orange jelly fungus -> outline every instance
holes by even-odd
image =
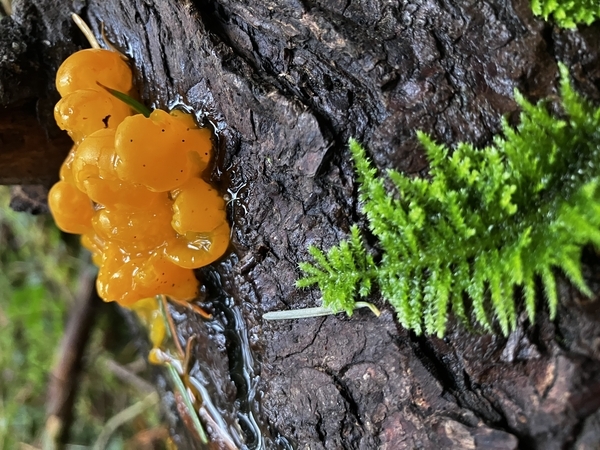
[[[95,131],[107,128],[114,128],[127,117],[131,115],[132,111],[130,107],[98,86],[97,89],[84,89],[73,92],[62,98],[55,106],[54,113],[56,122],[61,129],[66,130],[75,143],[79,143],[87,136]]]
[[[115,149],[117,157],[116,170],[119,177],[145,186],[152,191],[161,192],[173,190],[181,186],[197,171],[203,171],[207,166],[211,152],[210,130],[193,127],[185,120],[161,110],[155,110],[147,118],[140,114],[126,118],[117,128],[115,139]],[[152,152],[144,151],[152,147]]]
[[[133,87],[132,73],[128,65],[117,52],[100,49],[84,49],[73,54],[65,60],[57,71],[56,82],[56,87],[61,96],[64,97],[71,93],[84,89],[98,89],[98,82],[108,87],[128,94]]]
[[[91,252],[94,263],[99,266],[97,289],[104,301],[116,301],[126,306],[157,295],[167,295],[178,301],[188,301],[196,296],[199,284],[192,270],[212,263],[225,253],[229,243],[230,230],[226,219],[225,202],[213,187],[200,178],[207,167],[212,154],[211,130],[198,127],[192,115],[181,111],[167,112],[155,109],[148,118],[140,114],[132,114],[130,107],[101,88],[98,83],[124,93],[132,91],[132,74],[128,66],[116,52],[89,48],[71,55],[58,70],[56,84],[62,98],[56,106],[55,115],[60,127],[67,130],[76,143],[60,169],[60,181],[53,186],[49,194],[49,206],[59,228],[66,232],[82,234],[82,245]]]
[[[131,309],[135,311],[142,322],[149,331],[150,342],[151,342],[153,348],[160,348],[167,334],[165,321],[160,309],[159,300],[155,297],[150,297],[138,301],[138,302],[131,306]]]

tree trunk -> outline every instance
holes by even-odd
[[[218,147],[213,179],[231,198],[228,211],[233,228],[231,252],[218,263],[197,272],[206,287],[204,302],[216,318],[206,322],[184,309],[172,309],[182,344],[195,334],[193,378],[206,389],[215,410],[200,414],[212,437],[224,445],[211,421],[218,417],[237,446],[246,448],[353,449],[593,449],[600,443],[600,303],[586,300],[566,282],[561,282],[558,318],[552,322],[544,308],[533,327],[522,316],[517,329],[507,338],[471,334],[451,320],[446,339],[418,336],[399,327],[390,306],[374,296],[383,313],[378,319],[368,312],[274,323],[262,320],[263,312],[319,305],[319,291],[295,289],[299,261],[308,259],[307,245],[314,244],[325,250],[347,236],[351,224],[365,225],[357,200],[355,179],[346,144],[350,136],[365,144],[378,169],[393,168],[409,174],[425,173],[428,164],[414,134],[419,129],[450,145],[465,140],[483,147],[499,131],[501,116],[517,112],[512,92],[517,88],[533,101],[557,93],[557,60],[568,64],[577,89],[597,104],[600,99],[600,23],[568,32],[532,16],[528,0],[421,0],[390,2],[371,0],[223,0],[189,1],[97,0],[70,4],[99,34],[102,21],[109,41],[130,56],[141,98],[156,108],[189,105],[217,132]],[[2,104],[13,109],[38,100],[37,116],[51,118],[52,79],[60,61],[84,43],[63,2],[47,0],[16,0],[14,18],[2,20],[2,31],[11,27],[27,44],[30,56],[13,64],[28,75],[16,80],[28,88],[16,88],[3,59],[0,66]],[[587,282],[600,293],[599,258],[591,250],[585,254]],[[69,144],[52,151],[54,143],[47,147],[47,168],[56,169]],[[176,440],[185,448],[201,447],[181,425]],[[35,179],[22,176],[21,183],[45,183],[57,173],[49,171]],[[0,123],[1,157],[8,151],[5,121]],[[38,122],[51,137],[58,134],[48,120]],[[1,52],[13,45],[4,31]],[[0,179],[14,184],[12,177],[0,172]],[[172,407],[173,396],[164,395],[166,405]]]

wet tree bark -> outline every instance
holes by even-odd
[[[233,442],[249,448],[374,449],[532,449],[597,448],[600,437],[600,303],[585,299],[566,283],[561,283],[559,317],[552,323],[543,309],[533,327],[523,318],[508,339],[489,335],[472,335],[452,322],[446,339],[417,336],[399,327],[389,306],[375,296],[372,300],[385,311],[379,319],[360,311],[351,318],[341,316],[275,323],[262,321],[263,312],[319,305],[318,291],[294,289],[298,262],[306,259],[309,243],[328,249],[346,236],[352,223],[363,224],[346,143],[350,136],[364,143],[378,168],[395,168],[409,174],[425,174],[428,166],[414,133],[422,129],[448,145],[464,140],[484,146],[499,129],[501,116],[517,112],[512,96],[515,87],[533,100],[556,94],[558,60],[569,66],[577,88],[595,102],[600,102],[600,24],[573,31],[561,30],[532,16],[528,0],[418,0],[391,2],[372,0],[213,0],[195,1],[94,0],[69,2],[98,32],[103,21],[108,39],[131,57],[141,98],[156,107],[190,106],[216,131],[219,146],[213,180],[230,196],[229,215],[233,228],[231,253],[219,263],[198,272],[206,286],[203,302],[214,311],[215,321],[204,322],[185,310],[172,309],[182,344],[193,333],[195,362],[190,373],[204,387]],[[36,100],[38,121],[26,120],[52,137],[57,135],[50,121],[53,75],[61,60],[84,43],[68,16],[64,2],[45,0],[15,1],[15,15],[2,21],[2,55],[17,42],[27,42],[28,57],[0,58],[0,100],[5,108],[20,108]],[[587,278],[596,293],[600,292],[598,256],[591,250],[585,256]],[[182,449],[199,446],[181,424],[175,428]],[[1,156],[10,151],[5,121],[0,124]],[[57,152],[46,147],[48,166],[61,163],[55,153],[67,153],[67,143]],[[49,173],[17,181],[43,183],[53,177]],[[212,426],[205,415],[210,434],[219,441],[218,425]],[[173,408],[174,397],[166,393],[165,404]],[[15,67],[22,73],[15,85]],[[15,180],[0,172],[0,180]]]

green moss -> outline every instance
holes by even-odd
[[[531,0],[531,6],[535,15],[543,16],[545,21],[552,15],[552,19],[561,27],[566,28],[574,28],[579,24],[590,24],[600,17],[600,2],[597,0]]]
[[[520,287],[529,319],[534,322],[536,309],[535,279],[541,279],[551,318],[557,313],[557,294],[553,268],[560,268],[577,288],[586,295],[591,294],[581,275],[580,256],[582,247],[589,243],[600,246],[599,166],[600,162],[600,112],[573,91],[569,83],[567,69],[561,64],[561,92],[565,118],[552,117],[543,103],[532,105],[517,91],[514,96],[522,109],[520,124],[515,130],[503,121],[503,137],[497,135],[489,147],[479,150],[467,143],[461,143],[451,152],[422,132],[417,134],[430,160],[430,178],[410,178],[390,169],[386,174],[397,190],[389,194],[367,158],[364,150],[354,139],[349,142],[358,177],[360,198],[372,233],[378,240],[382,258],[377,262],[366,251],[358,228],[353,227],[351,238],[325,253],[312,246],[309,250],[316,263],[301,263],[300,267],[307,275],[296,283],[303,288],[317,283],[323,294],[323,305],[334,311],[353,312],[356,297],[368,297],[373,284],[377,284],[383,296],[394,308],[401,324],[417,333],[444,335],[449,308],[465,325],[477,324],[487,330],[493,330],[494,317],[503,335],[508,334],[516,326],[515,286]]]

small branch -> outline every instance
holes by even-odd
[[[10,0],[1,0],[0,3],[2,7],[4,15],[9,16],[12,14],[12,1]]]
[[[308,308],[294,310],[274,311],[263,314],[263,319],[268,320],[285,320],[307,318],[336,314],[343,311],[334,312],[330,308],[322,307],[314,307]],[[360,302],[355,302],[355,309],[364,308],[370,309],[376,317],[379,317],[381,313],[377,307],[371,303],[358,301]]]
[[[147,395],[155,391],[154,386],[139,376],[134,373],[125,366],[119,364],[113,360],[108,358],[102,358],[99,364],[101,364],[120,380],[127,383],[143,394]]]
[[[78,380],[82,365],[82,360],[96,316],[96,308],[101,303],[95,289],[95,277],[90,273],[85,273],[80,280],[79,292],[76,298],[79,300],[70,315],[59,352],[59,357],[50,377],[46,410],[47,418],[45,432],[45,442],[52,442],[52,447],[61,445],[65,442],[72,419],[74,401],[78,384]]]
[[[161,295],[159,304],[163,315],[166,319],[168,324],[168,328],[171,335],[173,341],[175,345],[179,356],[182,358],[184,357],[185,353],[182,347],[177,334],[175,325],[171,315],[169,312],[167,300],[166,296]]]
[[[107,445],[113,433],[121,426],[137,417],[149,408],[155,405],[159,402],[159,397],[156,392],[152,392],[142,400],[123,410],[108,420],[106,423],[92,448],[94,450],[103,450],[107,448]]]
[[[70,16],[80,30],[84,35],[88,41],[91,47],[95,49],[99,49],[101,48],[98,42],[93,33],[89,27],[81,17],[77,14],[74,13]]]

